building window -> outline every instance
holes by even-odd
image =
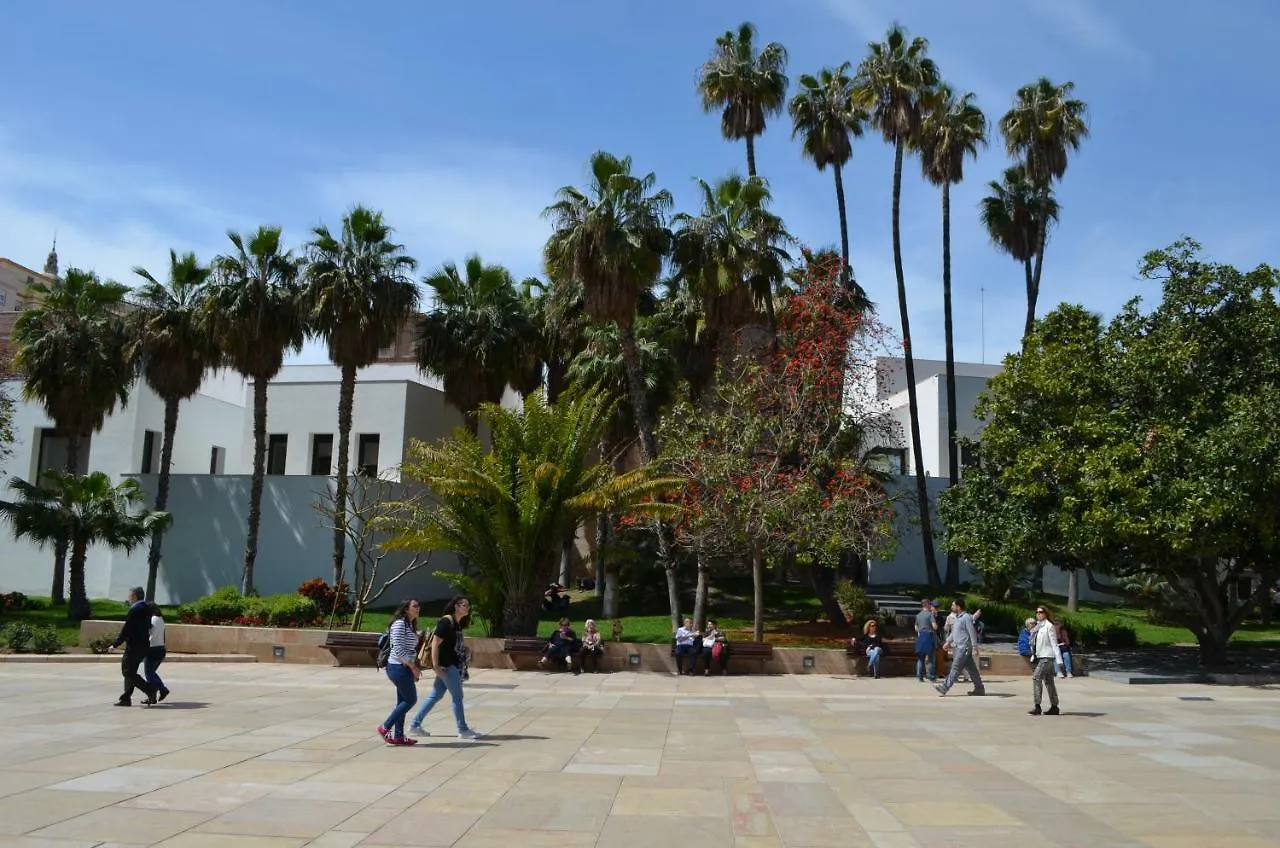
[[[358,441],[358,450],[357,463],[359,473],[372,477],[376,477],[378,473],[379,452],[380,440],[379,434],[360,434]]]
[[[894,448],[876,448],[868,452],[868,465],[882,473],[897,475],[906,474],[906,449]]]
[[[7,303],[8,292],[4,290],[0,289],[0,309],[4,309]]]
[[[318,476],[328,476],[332,470],[332,464],[334,437],[332,434],[314,434],[312,438],[312,453],[310,474]]]
[[[218,446],[211,447],[209,474],[216,475],[224,473],[225,465],[225,448]]]
[[[267,457],[265,473],[269,475],[285,475],[286,458],[288,438],[287,434],[270,434],[268,438]]]
[[[396,352],[394,344],[379,349],[377,356],[380,359],[388,359],[394,357]]]
[[[140,473],[145,474],[158,473],[160,462],[159,451],[161,443],[160,435],[157,431],[145,430]]]

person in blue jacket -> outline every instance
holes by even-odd
[[[1024,628],[1019,636],[1017,648],[1019,654],[1031,662],[1033,654],[1031,639],[1036,623],[1035,618],[1028,618],[1024,623]]]

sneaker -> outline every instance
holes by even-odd
[[[1052,706],[1043,714],[1052,716],[1056,716],[1060,715],[1060,710],[1058,706]]]
[[[113,705],[119,707],[131,707],[131,700],[121,698],[114,702],[113,701]]]
[[[422,737],[429,737],[431,733],[421,726],[411,726],[407,732],[413,736]]]
[[[465,740],[475,740],[480,738],[485,734],[469,728],[458,732],[458,738]]]
[[[408,746],[417,744],[417,740],[411,738],[390,736],[389,734],[386,739],[387,744],[398,746]]]
[[[1038,716],[1042,715],[1042,711],[1041,706],[1037,704],[1027,714],[1034,716]]]
[[[970,696],[985,696],[985,690],[969,690],[966,694]]]
[[[389,739],[390,735],[390,731],[386,727],[379,725],[376,729],[377,735],[385,741]]]
[[[161,703],[168,697],[170,693],[169,689],[165,688],[160,690],[158,699]]]
[[[947,690],[943,684],[939,683],[935,684],[934,688],[938,691],[939,695],[944,696],[947,694]]]

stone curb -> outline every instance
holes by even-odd
[[[51,663],[56,664],[79,663],[119,663],[121,654],[119,652],[110,654],[0,654],[0,663]],[[255,656],[244,654],[168,654],[165,659],[165,664],[177,662],[233,663],[249,663],[258,662]]]

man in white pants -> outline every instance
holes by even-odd
[[[1032,634],[1032,656],[1033,670],[1032,674],[1034,706],[1029,715],[1060,715],[1058,694],[1056,690],[1055,673],[1056,666],[1062,663],[1061,650],[1058,643],[1057,630],[1046,607],[1041,606],[1036,608],[1036,627]],[[1045,687],[1049,690],[1050,708],[1042,712],[1042,698]]]

